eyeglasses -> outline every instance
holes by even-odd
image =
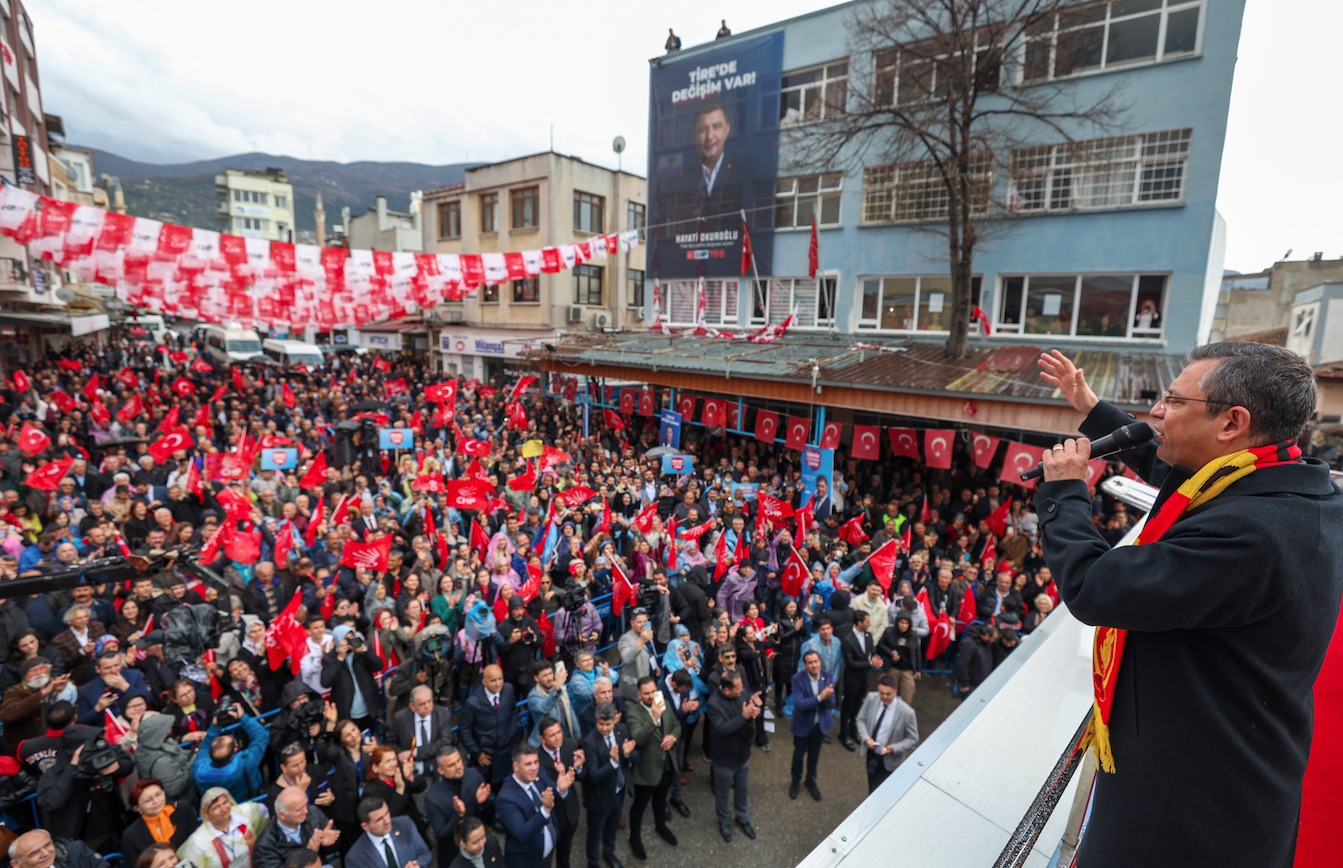
[[[1217,401],[1205,399],[1198,399],[1173,395],[1169,390],[1166,390],[1157,401],[1156,406],[1165,409],[1168,401],[1173,402],[1178,406],[1178,402],[1194,402],[1227,406],[1235,406],[1229,402]]]

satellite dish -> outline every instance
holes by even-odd
[[[613,151],[618,154],[622,153],[626,146],[625,139],[621,136],[617,136],[612,143]]]
[[[63,286],[55,291],[55,297],[64,302],[69,303],[76,299],[76,294],[68,288]]]

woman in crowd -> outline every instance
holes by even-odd
[[[413,821],[423,836],[426,832],[423,818],[412,796],[426,790],[431,782],[428,775],[415,776],[414,763],[408,759],[404,761],[400,760],[395,749],[385,745],[379,745],[372,750],[367,761],[367,779],[364,787],[363,798],[380,798],[387,804],[393,817],[405,816]]]
[[[200,823],[188,802],[180,801],[174,804],[168,801],[161,781],[151,778],[141,778],[131,789],[128,802],[133,812],[139,815],[122,834],[121,851],[125,865],[138,864],[141,853],[154,844],[164,844],[175,850],[182,846]]]
[[[204,793],[201,800],[200,824],[178,849],[178,857],[196,868],[251,868],[253,851],[257,838],[270,821],[266,808],[257,802],[238,803],[226,788],[213,786]]]

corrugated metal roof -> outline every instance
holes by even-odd
[[[821,335],[791,334],[772,344],[752,344],[737,340],[644,332],[577,336],[553,344],[555,352],[539,352],[540,356],[569,364],[584,363],[694,372],[731,378],[810,380],[816,364],[820,382],[895,390],[988,395],[1061,402],[1060,393],[1040,378],[1037,360],[1042,350],[1032,345],[972,346],[964,359],[949,358],[943,344],[909,340],[889,341],[861,335]],[[1084,350],[1063,352],[1087,373],[1088,382],[1101,398],[1118,404],[1147,405],[1174,380],[1184,365],[1180,356],[1122,351]]]

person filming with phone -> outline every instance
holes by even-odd
[[[1294,859],[1304,775],[1312,741],[1313,689],[1337,622],[1343,587],[1343,495],[1331,481],[1327,464],[1302,456],[1296,442],[1318,406],[1315,373],[1301,357],[1283,348],[1249,341],[1198,346],[1149,412],[1155,440],[1121,453],[1120,458],[1159,493],[1135,544],[1111,548],[1095,525],[1086,480],[1092,440],[1131,423],[1130,416],[1098,398],[1080,369],[1058,351],[1040,357],[1041,376],[1082,414],[1081,437],[1058,444],[1043,455],[1044,480],[1035,496],[1045,557],[1063,601],[1080,621],[1097,626],[1093,655],[1095,694],[1086,738],[1100,759],[1090,816],[1077,856],[1079,866],[1218,865],[1290,866]]]

